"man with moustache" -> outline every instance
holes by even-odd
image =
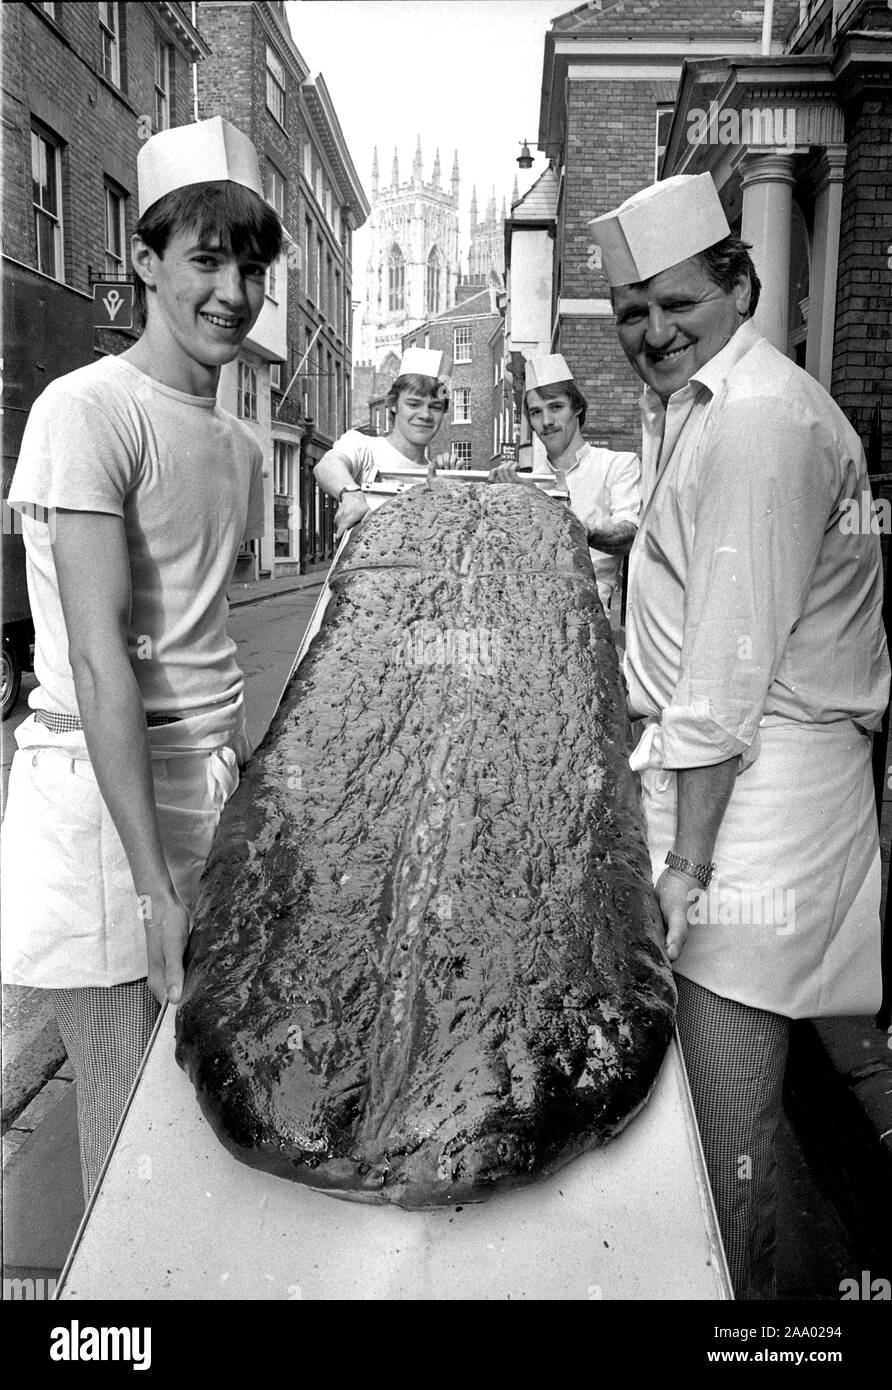
[[[585,526],[599,594],[605,613],[609,614],[623,556],[629,552],[637,528],[640,505],[640,464],[637,454],[593,447],[582,436],[588,404],[561,353],[531,357],[526,363],[524,409],[531,428],[544,445],[549,466],[558,487],[566,489],[571,509]],[[490,482],[524,482],[514,461],[491,469]]]
[[[888,700],[889,663],[881,616],[882,580],[878,537],[848,534],[838,523],[869,489],[861,441],[823,388],[760,335],[752,321],[760,286],[748,249],[730,230],[711,177],[677,176],[645,189],[591,224],[611,289],[620,343],[642,382],[644,511],[630,556],[625,668],[632,714],[647,721],[630,763],[640,773],[655,882],[678,986],[678,1027],[736,1297],[774,1297],[775,1133],[779,1115],[790,1018],[872,1013],[880,1003],[880,863],[870,758],[871,738]]]

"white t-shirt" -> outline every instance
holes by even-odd
[[[421,466],[408,458],[398,450],[383,436],[368,436],[358,430],[350,429],[332,444],[332,452],[345,459],[352,475],[362,487],[373,481],[379,469],[395,470],[416,468]]]
[[[641,502],[640,480],[641,470],[639,456],[633,452],[617,452],[584,443],[571,467],[553,471],[558,482],[562,482],[567,488],[571,510],[589,529],[628,521],[637,527]],[[618,578],[622,558],[590,547],[590,554],[602,603],[607,610]]]
[[[36,633],[35,670],[39,684],[28,700],[32,707],[78,714],[51,540],[52,508],[107,513],[124,519],[131,572],[132,604],[127,647],[147,712],[184,713],[234,701],[243,689],[243,676],[235,661],[236,645],[226,633],[227,589],[241,542],[263,534],[262,448],[251,430],[209,398],[191,396],[160,384],[119,357],[109,356],[53,381],[32,406],[10,490],[9,505],[22,512],[29,591]],[[49,520],[29,515],[31,507],[49,509]]]

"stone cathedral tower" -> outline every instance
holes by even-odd
[[[504,287],[505,258],[504,253],[504,226],[507,213],[504,196],[502,200],[501,214],[497,214],[495,189],[493,189],[482,220],[478,220],[476,187],[472,191],[470,215],[469,281],[473,284],[491,284],[500,288]]]
[[[449,189],[442,187],[439,150],[434,161],[429,182],[423,180],[421,143],[418,137],[409,181],[400,182],[398,153],[395,149],[389,183],[381,180],[376,149],[372,171],[372,208],[369,226],[371,241],[366,279],[366,294],[360,338],[362,360],[379,367],[390,352],[400,355],[402,337],[425,320],[454,306],[456,285],[459,275],[459,165],[455,153]]]

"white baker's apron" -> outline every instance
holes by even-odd
[[[759,728],[759,756],[736,779],[712,855],[717,868],[708,892],[689,911],[689,935],[674,970],[720,996],[792,1018],[874,1013],[881,1003],[880,946],[880,856],[871,767],[871,739],[851,721],[822,724],[795,723],[766,716]],[[676,822],[676,774],[662,767],[659,721],[650,719],[629,763],[640,775],[654,883],[665,869],[665,854],[674,846]]]
[[[146,977],[147,968],[144,927],[127,857],[100,793],[80,730],[55,735],[31,716],[18,728],[2,834],[2,971],[4,983],[47,988],[108,986]],[[245,730],[243,699],[148,730],[159,828],[173,883],[184,905],[191,911],[224,804],[238,785],[240,767],[251,753]]]

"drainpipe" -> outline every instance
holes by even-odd
[[[770,54],[773,25],[773,14],[774,0],[764,0],[763,21],[761,44],[761,51],[762,55],[766,56]]]
[[[192,62],[192,71],[193,107],[193,120],[198,122],[199,116],[198,77],[197,62]],[[198,26],[197,21],[197,3],[192,0],[191,7],[191,20],[193,27],[197,30]]]

